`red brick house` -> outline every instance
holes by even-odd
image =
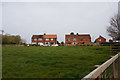
[[[106,41],[106,39],[100,35],[95,41],[97,43],[107,42]]]
[[[109,39],[109,42],[113,42],[113,40],[111,39]]]
[[[31,41],[32,46],[33,45],[37,45],[50,46],[57,44],[57,35],[49,35],[43,34],[45,35],[33,35]]]
[[[76,36],[74,33],[72,33],[68,35],[65,35],[65,45],[68,46],[80,45],[81,44],[90,43],[91,42],[91,38],[90,34],[78,34],[77,32]]]

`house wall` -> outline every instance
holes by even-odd
[[[99,43],[106,42],[106,39],[102,37],[100,37],[96,39],[96,43]]]
[[[91,38],[88,38],[88,36],[83,36],[71,35],[66,35],[65,38],[65,45],[67,46],[80,45],[78,44],[90,43],[91,42]],[[75,38],[76,38],[76,41],[72,40]],[[70,37],[70,42],[69,40]],[[71,44],[66,44],[69,43]],[[75,43],[77,44],[72,44]]]
[[[40,42],[44,44],[47,42],[52,43],[50,42],[54,42],[56,45],[57,41],[57,38],[53,38],[53,39],[52,41],[50,37],[48,41],[46,41],[46,38],[42,38],[42,40],[38,40],[40,39],[38,37],[36,41],[34,40],[36,39],[32,39],[32,42],[36,42],[36,44],[37,46],[38,44],[37,43],[41,43]],[[51,43],[50,46],[52,45]]]

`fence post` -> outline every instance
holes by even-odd
[[[120,51],[118,54],[118,80],[120,80]]]
[[[116,79],[115,78],[115,62],[113,62],[112,65],[112,80]]]
[[[94,68],[95,69],[99,67],[101,65],[95,65]],[[100,74],[97,79],[98,80],[100,80]]]
[[[103,79],[107,80],[107,73],[105,69],[105,76],[104,74],[105,78]]]

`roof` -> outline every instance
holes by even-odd
[[[77,35],[74,34],[74,36],[90,36],[90,34],[77,34],[79,35],[75,34]],[[66,34],[69,35],[71,34]]]
[[[57,38],[57,35],[44,35],[44,38]]]
[[[97,39],[101,38],[105,39],[107,38],[104,38],[104,37],[100,35]]]
[[[42,35],[34,35],[33,34],[32,39],[35,38],[42,38],[44,36]]]
[[[90,34],[80,34],[77,36],[90,36]]]
[[[66,37],[69,36],[81,37],[87,37],[91,38],[90,35],[91,34],[80,34],[78,35],[65,35]]]

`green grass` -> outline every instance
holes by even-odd
[[[99,65],[101,64],[110,58],[111,54],[109,52],[110,47],[98,46],[74,46],[68,47],[62,46],[64,47],[4,47],[2,48],[3,62],[3,66],[2,64],[3,70],[3,78],[82,78],[93,70],[93,66],[95,65]]]

